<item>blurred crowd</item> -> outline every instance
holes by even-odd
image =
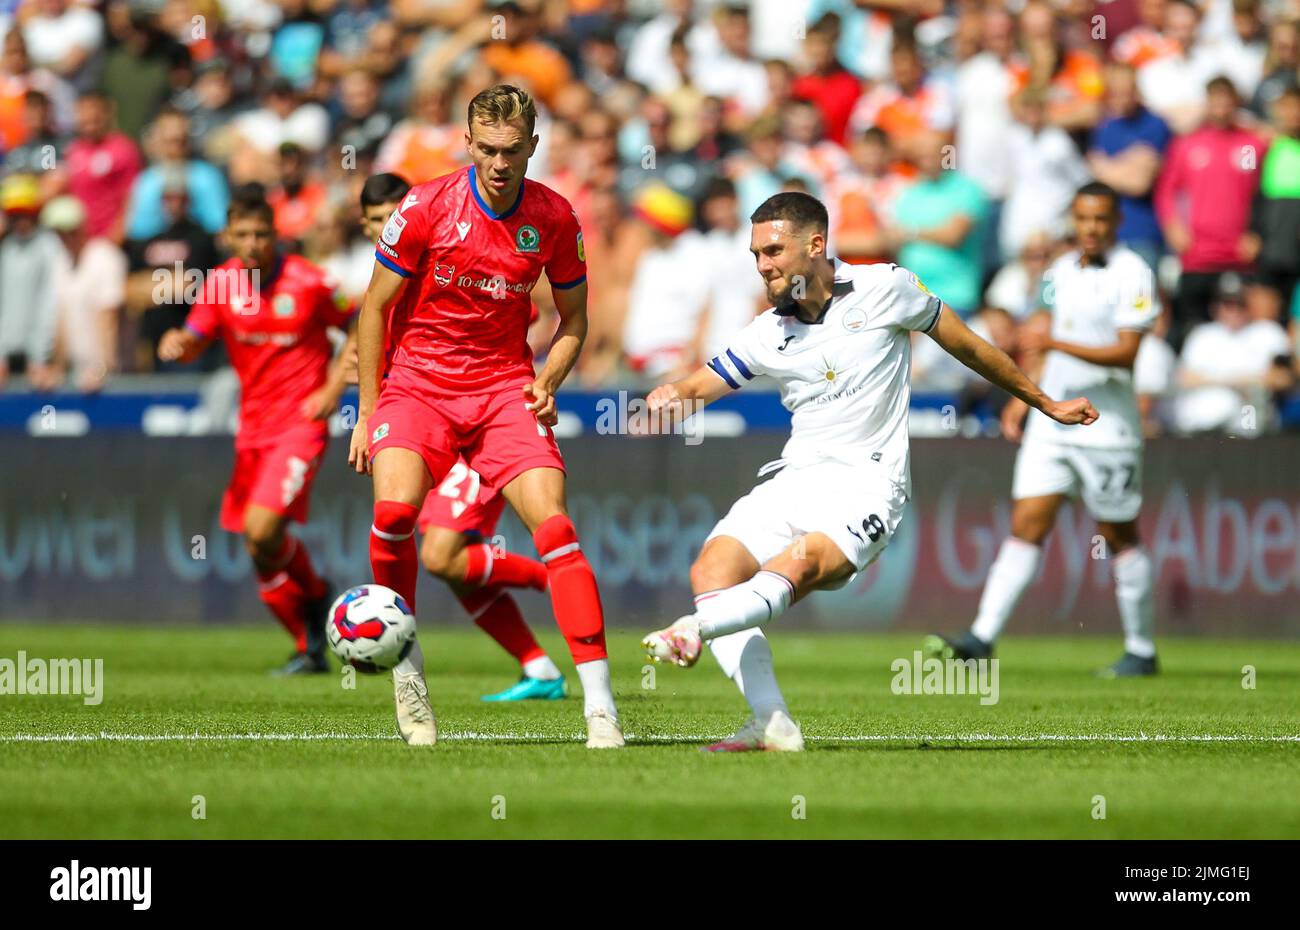
[[[119,373],[167,370],[154,356],[160,333],[184,320],[193,277],[224,259],[220,235],[230,188],[254,180],[268,187],[282,243],[328,268],[358,299],[368,282],[374,247],[359,234],[358,189],[370,173],[393,170],[416,184],[465,165],[465,106],[479,89],[502,80],[528,88],[538,100],[540,145],[529,172],[573,202],[583,226],[589,264],[591,333],[574,380],[587,386],[640,386],[693,369],[764,306],[748,245],[748,213],[775,191],[808,190],[831,210],[831,252],[847,262],[899,261],[983,333],[1014,355],[1023,327],[1036,326],[1045,270],[1069,245],[1067,207],[1075,188],[1095,177],[1122,193],[1121,239],[1156,269],[1164,308],[1159,329],[1145,340],[1136,371],[1151,431],[1266,430],[1295,382],[1300,294],[1300,0],[449,0],[0,0],[0,210],[0,384],[94,392]],[[963,370],[922,341],[914,363],[917,391],[950,392],[965,405],[993,404]],[[540,349],[551,308],[539,287]],[[224,364],[218,347],[201,362],[208,371]]]

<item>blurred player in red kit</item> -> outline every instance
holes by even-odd
[[[295,640],[296,651],[280,674],[327,672],[323,622],[332,597],[331,585],[317,574],[305,546],[288,532],[289,521],[306,522],[312,484],[328,439],[328,418],[336,409],[345,384],[342,359],[332,363],[333,350],[326,329],[350,325],[354,309],[323,270],[298,255],[277,252],[272,211],[259,184],[237,191],[229,207],[225,241],[233,257],[209,273],[184,326],[164,333],[157,352],[164,361],[192,362],[215,340],[221,338],[240,381],[241,397],[234,472],[221,504],[221,526],[229,532],[242,533],[258,577],[259,597]]]
[[[587,331],[585,257],[580,226],[569,202],[545,186],[524,178],[535,145],[536,108],[529,94],[511,85],[497,85],[478,94],[469,105],[466,141],[472,166],[412,188],[380,232],[371,282],[364,297],[357,328],[360,405],[349,461],[360,472],[373,472],[375,505],[369,553],[376,582],[413,596],[418,566],[414,537],[419,511],[430,489],[442,482],[461,458],[512,505],[531,534],[546,570],[554,613],[571,652],[583,689],[589,748],[614,748],[625,744],[610,685],[603,616],[596,581],[566,510],[564,464],[551,430],[557,420],[554,395],[576,361]],[[393,672],[399,732],[408,743],[428,745],[436,741],[436,725],[423,676],[423,655],[418,646]],[[560,322],[542,371],[535,373],[526,336],[532,307],[530,293],[543,272],[547,276]],[[387,313],[408,288],[419,294],[409,313],[393,322],[391,363],[381,389]]]
[[[483,482],[481,477],[460,458],[440,484],[428,493],[418,515],[417,526],[422,537],[419,549],[420,562],[432,575],[445,581],[477,625],[518,661],[522,672],[518,682],[497,694],[483,696],[486,701],[547,700],[564,698],[567,688],[562,674],[534,637],[508,588],[525,586],[545,591],[548,571],[540,562],[490,545],[506,499]],[[410,185],[397,174],[383,173],[368,178],[361,192],[362,227],[370,241],[378,241],[385,222],[409,192]],[[407,287],[389,312],[388,331],[402,326],[420,295],[416,287]],[[387,377],[393,345],[386,337],[382,377]]]

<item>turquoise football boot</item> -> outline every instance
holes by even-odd
[[[567,697],[567,684],[563,676],[552,680],[537,679],[524,676],[515,684],[498,693],[482,696],[482,701],[493,702],[531,700],[559,700]]]

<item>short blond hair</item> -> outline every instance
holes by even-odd
[[[471,129],[475,122],[490,124],[513,121],[522,119],[525,123],[530,137],[534,134],[537,112],[534,100],[528,92],[514,85],[500,84],[481,91],[471,100],[468,109],[468,121]]]

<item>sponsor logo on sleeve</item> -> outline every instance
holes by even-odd
[[[909,271],[908,275],[910,282],[917,288],[928,295],[935,296],[925,285],[915,273]]]
[[[580,230],[577,234],[577,256],[579,261],[586,262],[585,247],[583,238],[583,234]]]
[[[384,243],[393,246],[397,244],[404,229],[407,223],[406,219],[402,216],[400,212],[394,212],[390,217],[382,230],[381,239]]]

